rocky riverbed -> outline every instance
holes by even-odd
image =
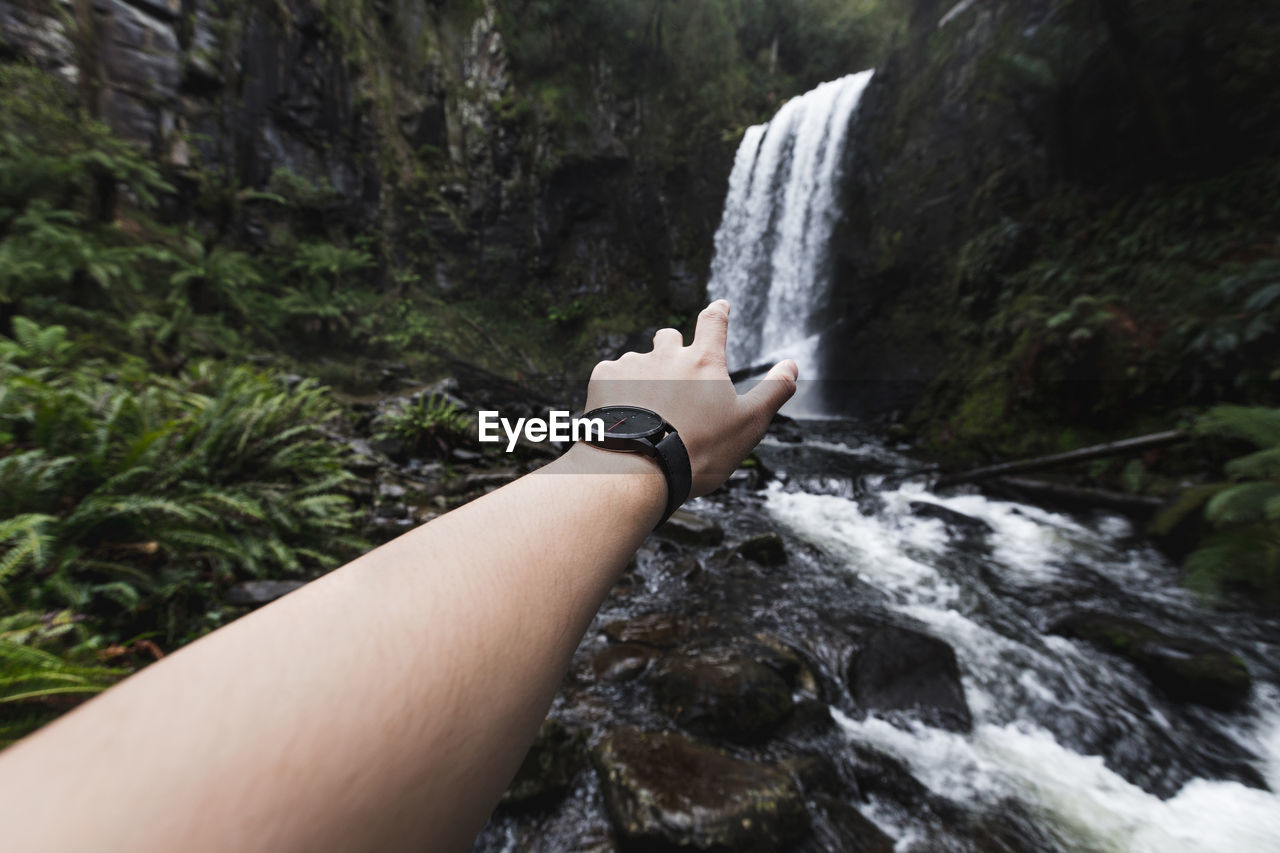
[[[1280,624],[1212,612],[1177,586],[1176,571],[1122,519],[1110,515],[1070,516],[968,493],[931,495],[921,483],[894,481],[919,464],[848,422],[777,423],[753,461],[722,491],[693,503],[647,540],[610,595],[573,661],[542,733],[475,851],[661,849],[824,850],[1199,850],[1274,849],[1280,840],[1280,680],[1275,661]]]
[[[646,541],[618,581],[579,648],[539,737],[473,850],[541,850],[1206,850],[1275,849],[1280,838],[1280,739],[1280,624],[1251,613],[1212,612],[1177,585],[1176,570],[1122,519],[1111,515],[1072,516],[965,492],[935,494],[905,476],[920,465],[906,453],[847,421],[778,422],[752,459],[718,493],[692,502]],[[544,445],[482,456],[464,448],[420,460],[375,432],[384,413],[421,393],[450,394],[471,411],[498,392],[471,383],[448,382],[353,402],[352,443],[372,540],[384,540],[541,465],[556,451]]]

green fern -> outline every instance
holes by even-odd
[[[1280,409],[1273,409],[1232,405],[1221,405],[1212,409],[1197,422],[1194,432],[1199,435],[1244,440],[1260,448],[1271,448],[1280,446]]]
[[[1225,466],[1224,471],[1232,481],[1269,479],[1274,480],[1280,480],[1280,447],[1272,447],[1234,459]]]
[[[42,615],[24,611],[0,619],[0,748],[20,738],[71,706],[107,688],[129,673],[127,669],[105,666],[96,660],[92,644],[85,641],[82,620],[67,611]]]
[[[1230,482],[1203,487],[1194,494],[1203,503],[1204,519],[1216,529],[1196,551],[1189,555],[1184,566],[1188,585],[1211,597],[1220,594],[1227,585],[1245,585],[1268,597],[1280,600],[1280,409],[1224,405],[1213,408],[1195,424],[1197,435],[1249,442],[1260,449],[1225,463],[1224,470]]]
[[[16,606],[71,607],[107,615],[103,628],[118,627],[118,636],[144,627],[146,612],[166,610],[172,599],[211,595],[234,579],[320,572],[354,553],[354,511],[341,491],[352,478],[342,467],[343,451],[324,431],[337,410],[324,389],[309,381],[287,391],[269,378],[242,368],[219,368],[202,362],[177,378],[139,389],[104,379],[95,367],[81,366],[54,376],[39,368],[23,369],[24,358],[0,364],[0,431],[12,435],[17,445],[0,461],[0,579],[6,597]],[[197,619],[168,640],[204,630]]]
[[[0,521],[0,546],[7,546],[0,561],[0,585],[11,574],[25,567],[40,567],[48,556],[52,538],[48,531],[49,525],[57,520],[52,516],[38,513],[27,513]]]
[[[1264,593],[1274,601],[1280,596],[1280,533],[1274,525],[1249,525],[1209,535],[1197,549],[1188,556],[1184,564],[1184,582],[1191,589],[1210,599],[1220,596],[1225,587],[1235,585],[1249,588]]]
[[[379,433],[396,437],[403,441],[411,454],[430,451],[443,453],[469,439],[472,422],[469,416],[453,401],[442,395],[424,394],[387,413],[378,429]]]

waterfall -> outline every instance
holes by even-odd
[[[787,356],[796,359],[805,378],[816,378],[816,347],[823,325],[815,316],[824,304],[831,279],[830,242],[839,211],[840,169],[852,117],[873,72],[869,70],[831,81],[787,102],[770,122],[747,129],[736,154],[720,226],[717,232],[708,291],[710,298],[728,298],[734,310],[727,355],[732,369]]]

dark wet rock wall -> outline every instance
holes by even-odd
[[[517,294],[533,286],[557,300],[638,293],[671,311],[697,308],[732,154],[730,146],[677,162],[638,147],[639,125],[627,104],[615,104],[604,92],[585,119],[593,128],[570,142],[540,117],[509,63],[495,5],[471,0],[394,0],[323,4],[307,0],[254,3],[223,0],[0,0],[0,58],[30,62],[65,79],[89,112],[163,164],[178,193],[168,202],[172,219],[196,223],[217,239],[267,251],[288,231],[347,240],[363,235],[376,242],[381,284],[390,288],[393,269],[412,270],[417,280],[451,298]]]

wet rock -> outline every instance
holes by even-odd
[[[773,669],[754,660],[741,658],[720,662],[682,657],[664,663],[650,679],[663,710],[678,724],[691,730],[744,742],[756,740],[766,735],[789,715],[793,706],[790,688],[785,680]]]
[[[378,485],[377,490],[377,494],[379,498],[395,500],[404,498],[407,493],[405,486],[396,483],[388,482],[383,482]]]
[[[830,712],[830,708],[826,703],[812,699],[804,698],[794,702],[791,712],[773,733],[774,737],[781,738],[791,741],[806,741],[831,733],[835,724]]]
[[[470,463],[477,462],[482,459],[482,454],[478,452],[464,449],[465,448],[456,448],[451,451],[451,456],[455,461]]]
[[[1228,651],[1199,639],[1171,636],[1136,620],[1099,613],[1081,613],[1064,618],[1049,628],[1052,633],[1085,640],[1107,651],[1127,658],[1155,684],[1171,697],[1179,701],[1195,703],[1222,710],[1239,708],[1248,698],[1251,687],[1251,677],[1242,659]]]
[[[571,730],[555,719],[546,719],[515,776],[502,797],[502,803],[508,805],[529,805],[544,804],[565,794],[578,771],[585,763],[582,738],[579,732]]]
[[[866,709],[879,712],[904,712],[906,717],[922,721],[929,725],[954,731],[969,731],[973,724],[965,697],[954,652],[947,643],[919,632],[894,626],[883,626],[873,631],[850,665],[848,677],[851,690],[858,702]]]
[[[755,640],[761,645],[753,654],[754,659],[774,669],[783,677],[792,688],[800,693],[816,699],[821,697],[821,688],[817,676],[804,656],[780,637],[766,633],[756,633]]]
[[[765,566],[776,566],[785,564],[787,557],[783,541],[780,535],[775,532],[755,534],[740,544],[737,550],[739,554],[746,558]]]
[[[612,622],[603,627],[603,632],[609,640],[619,643],[639,643],[659,648],[671,647],[687,635],[689,626],[684,620],[674,614],[662,613],[652,613]]]
[[[352,500],[354,506],[367,508],[374,504],[375,489],[365,481],[355,480],[348,483],[343,487],[342,493]]]
[[[394,459],[403,458],[406,452],[406,446],[404,441],[397,436],[383,435],[369,441],[369,447],[374,451],[385,455]]]
[[[667,570],[671,575],[688,580],[694,580],[701,576],[703,572],[702,562],[692,555],[686,555],[670,565]]]
[[[132,4],[144,12],[162,20],[172,21],[177,20],[181,12],[181,0],[128,0]]]
[[[1043,818],[1028,809],[1026,805],[1010,797],[1005,797],[985,812],[964,814],[959,823],[964,826],[964,836],[972,839],[973,849],[984,851],[999,851],[1003,853],[1033,853],[1060,848],[1061,841],[1052,828],[1044,825]],[[941,813],[945,820],[945,809],[935,809]]]
[[[486,493],[502,486],[516,479],[518,472],[511,468],[499,468],[465,475],[459,478],[451,484],[448,490],[450,494],[467,494],[475,492],[482,492]]]
[[[598,679],[605,681],[624,681],[633,679],[644,671],[652,660],[660,654],[651,647],[633,643],[622,643],[608,646],[599,652],[592,662],[592,669]]]
[[[305,585],[304,581],[290,580],[260,580],[239,583],[232,587],[228,592],[226,601],[230,604],[240,606],[260,606],[275,600]]]
[[[760,472],[754,468],[737,468],[729,477],[723,486],[728,489],[736,489],[751,490],[759,488]]]
[[[660,535],[677,542],[693,546],[710,547],[720,544],[724,537],[724,530],[713,522],[686,510],[677,510],[657,531]]]
[[[978,536],[994,532],[990,525],[985,521],[972,517],[935,503],[922,501],[912,501],[909,505],[910,513],[917,517],[941,520],[949,528],[963,535]]]
[[[427,483],[443,480],[447,473],[444,464],[437,462],[427,462],[421,459],[413,458],[406,463],[401,470],[406,474],[410,475],[420,483]]]
[[[607,733],[592,756],[602,782],[606,804],[618,834],[629,844],[646,848],[719,849],[754,851],[789,849],[808,831],[808,816],[801,793],[789,775],[776,767],[741,760],[724,752],[673,733],[647,733],[625,727]]]
[[[394,503],[387,503],[379,506],[376,510],[376,517],[383,519],[409,519],[411,514],[408,507],[402,504]]]
[[[902,761],[871,748],[854,744],[850,748],[853,759],[853,775],[859,792],[865,796],[876,796],[902,804],[916,805],[929,799],[929,790],[911,774],[910,770]]]
[[[844,791],[846,786],[840,775],[839,771],[829,757],[823,754],[802,754],[781,761],[778,767],[790,773],[805,794],[812,794],[817,792],[828,793],[839,793]]]
[[[837,797],[823,794],[814,798],[815,805],[825,814],[826,820],[816,821],[814,825],[814,837],[822,849],[839,850],[845,853],[892,853],[895,848],[895,841],[852,805]]]
[[[55,3],[17,3],[6,0],[0,3],[0,53],[7,57],[12,53],[18,53],[40,68],[55,72],[68,81],[74,81],[78,75],[74,45],[72,41],[72,24]]]
[[[413,519],[408,517],[402,518],[392,518],[384,516],[376,516],[366,525],[363,532],[365,537],[376,544],[384,543],[399,536],[414,525]]]
[[[97,52],[105,84],[101,93],[104,116],[116,131],[132,141],[150,145],[157,143],[163,131],[162,112],[175,104],[180,77],[180,50],[176,31],[169,21],[161,20],[122,0],[101,0],[96,4]]]
[[[463,400],[461,396],[461,386],[459,380],[452,376],[447,376],[422,388],[420,394],[427,396],[445,396],[461,408],[467,408],[467,404]]]
[[[780,415],[775,415],[767,430],[767,435],[781,442],[788,443],[801,443],[803,439],[803,431],[796,421],[788,417]]]
[[[370,456],[374,455],[374,450],[364,438],[351,438],[347,443],[347,450],[351,451],[351,456]]]
[[[423,524],[432,520],[438,517],[442,514],[438,509],[434,509],[424,506],[413,508],[411,515],[412,521],[418,524]]]

